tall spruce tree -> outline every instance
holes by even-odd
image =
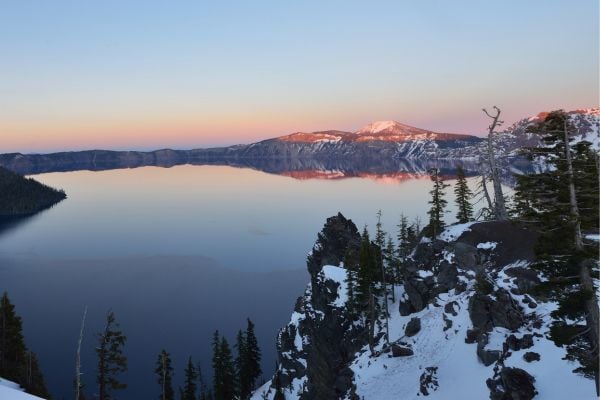
[[[18,383],[26,392],[41,397],[48,398],[49,394],[46,387],[41,369],[36,355],[28,350],[25,343],[22,328],[22,320],[17,314],[14,306],[9,299],[7,292],[5,292],[0,299],[0,376]]]
[[[372,292],[372,288],[376,272],[376,265],[374,262],[374,256],[368,231],[365,225],[361,237],[361,243],[359,253],[359,267],[357,277],[357,284],[356,291],[357,301],[360,311],[364,311],[368,306],[370,296]]]
[[[199,371],[193,362],[191,356],[190,356],[184,370],[184,385],[182,395],[182,400],[195,400],[198,398],[196,394],[197,390],[197,381],[199,378]]]
[[[109,311],[106,317],[106,321],[104,330],[98,334],[98,345],[96,352],[98,357],[97,376],[97,382],[99,389],[98,396],[100,400],[109,400],[113,399],[113,391],[125,389],[127,385],[119,380],[119,374],[127,370],[127,359],[123,352],[123,348],[126,342],[126,336],[120,331],[120,327],[116,320],[114,312]]]
[[[597,243],[585,243],[582,231],[598,229],[598,166],[596,162],[597,153],[591,150],[589,142],[574,143],[568,115],[561,111],[550,112],[543,121],[531,127],[530,131],[539,135],[545,147],[525,150],[529,157],[534,159],[540,158],[551,166],[545,171],[526,176],[518,176],[515,194],[515,212],[520,219],[531,222],[539,230],[539,238],[536,247],[537,263],[532,266],[541,270],[550,278],[539,288],[546,291],[544,295],[554,297],[560,306],[551,314],[554,320],[550,336],[557,344],[567,346],[567,358],[579,361],[580,367],[576,371],[595,379],[598,391],[598,339],[599,311],[593,283],[590,275],[597,258],[598,250]]]
[[[18,383],[22,383],[22,379],[25,375],[25,365],[27,350],[24,339],[22,329],[22,320],[16,313],[15,308],[8,296],[7,292],[5,292],[0,300],[0,376]]]
[[[220,337],[219,332],[215,331],[213,338],[213,380],[214,400],[232,400],[236,397],[237,391],[237,386],[234,363],[230,347],[227,341],[224,337]]]
[[[262,372],[260,364],[261,360],[261,352],[258,344],[258,340],[255,333],[255,324],[247,317],[247,325],[245,334],[246,344],[245,361],[244,366],[246,370],[244,376],[247,381],[245,383],[245,390],[244,394],[249,399],[251,393],[255,388],[259,377],[261,376]]]
[[[171,360],[170,355],[167,351],[163,349],[159,354],[157,358],[156,367],[154,371],[158,378],[158,383],[160,388],[160,392],[159,399],[164,400],[174,400],[175,398],[173,387],[172,385],[173,369]]]
[[[429,218],[428,233],[430,238],[435,239],[442,231],[445,226],[443,218],[444,212],[447,202],[444,198],[445,194],[444,190],[450,185],[445,183],[441,177],[437,168],[430,169],[430,176],[433,183],[433,187],[430,193],[432,197],[429,203],[432,206],[428,212]]]
[[[251,390],[248,376],[250,371],[247,366],[247,342],[245,333],[239,330],[236,337],[236,343],[235,347],[237,351],[237,355],[235,359],[235,364],[237,376],[239,384],[239,394],[241,399],[245,399],[249,397]]]
[[[455,198],[458,211],[456,217],[459,223],[465,223],[471,221],[473,218],[473,207],[470,201],[473,196],[473,193],[468,186],[463,167],[460,164],[456,166],[457,172],[457,181],[454,188]]]

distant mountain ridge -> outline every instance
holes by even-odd
[[[376,121],[362,128],[355,132],[348,132],[336,130],[321,131],[309,133],[302,132],[298,132],[276,138],[275,139],[280,141],[302,143],[327,142],[371,142],[375,141],[392,142],[401,142],[421,140],[436,140],[440,141],[453,140],[481,140],[477,136],[470,135],[447,133],[439,133],[423,129],[400,123],[396,121]]]
[[[31,174],[55,171],[94,170],[141,167],[150,165],[161,166],[170,166],[182,164],[211,164],[234,165],[263,164],[268,160],[285,160],[292,163],[302,160],[341,160],[364,163],[368,161],[372,164],[387,160],[409,160],[435,162],[447,161],[453,163],[457,161],[476,163],[485,151],[485,139],[477,136],[448,133],[440,133],[410,126],[394,121],[377,121],[354,132],[330,130],[307,133],[298,132],[249,144],[215,148],[184,150],[163,149],[149,152],[135,151],[117,151],[95,150],[46,154],[24,154],[18,153],[0,154],[0,166],[24,174]],[[536,116],[523,119],[496,135],[495,142],[497,155],[506,158],[517,157],[520,148],[540,145],[536,136],[526,132],[529,126],[545,116],[543,112]],[[596,148],[600,148],[599,132],[600,120],[600,107],[569,111],[572,125],[576,128],[575,136],[582,140],[590,140]]]

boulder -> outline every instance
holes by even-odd
[[[403,357],[415,355],[412,349],[408,347],[402,346],[396,343],[395,343],[391,345],[392,355],[392,357]]]
[[[485,382],[490,390],[490,398],[493,400],[532,400],[537,393],[534,385],[535,379],[525,371],[519,368],[503,367],[499,374],[493,379],[489,379]]]
[[[507,337],[506,342],[508,348],[514,351],[518,351],[523,349],[527,349],[533,346],[533,334],[526,334],[521,338],[517,338],[513,333]]]
[[[523,356],[524,360],[528,362],[539,361],[541,358],[540,354],[539,354],[535,352],[526,352]]]
[[[469,315],[474,327],[482,331],[489,332],[494,327],[503,327],[513,331],[522,326],[524,318],[521,308],[512,298],[509,292],[503,289],[499,289],[493,293],[495,299],[488,295],[477,293],[472,296],[469,300]]]
[[[455,256],[453,261],[462,268],[474,270],[479,265],[479,261],[478,252],[477,248],[467,243],[457,242],[452,245],[452,250]]]
[[[411,337],[417,334],[421,329],[421,322],[420,318],[416,317],[412,317],[406,326],[405,331],[405,335]]]

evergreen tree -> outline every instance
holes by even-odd
[[[566,346],[568,359],[579,361],[580,366],[576,371],[590,377],[595,377],[598,386],[598,318],[599,312],[590,271],[596,263],[598,251],[597,242],[584,247],[582,231],[598,229],[598,167],[596,161],[597,154],[590,150],[590,143],[584,142],[573,144],[568,115],[561,111],[550,112],[543,121],[531,127],[530,131],[539,135],[545,147],[526,150],[527,155],[534,159],[541,156],[551,167],[542,172],[526,176],[518,176],[515,194],[515,213],[523,220],[531,222],[540,231],[535,253],[538,261],[533,267],[541,270],[550,278],[538,289],[558,301],[559,307],[551,314],[554,319],[550,337],[558,344]]]
[[[171,362],[170,354],[163,349],[159,354],[157,359],[155,371],[158,377],[158,383],[160,387],[160,394],[159,398],[162,400],[175,400],[174,391],[172,385],[173,368]]]
[[[215,331],[213,338],[213,378],[214,400],[233,400],[236,396],[236,391],[235,368],[230,347],[227,341],[224,337],[220,337],[218,331]]]
[[[429,218],[428,233],[430,238],[435,239],[442,231],[445,226],[443,218],[444,210],[448,202],[444,198],[445,193],[444,191],[449,185],[444,183],[437,168],[433,168],[430,172],[431,179],[433,182],[433,188],[430,192],[432,197],[429,203],[432,206],[428,212]]]
[[[244,364],[246,371],[244,376],[247,380],[245,383],[245,390],[244,395],[248,397],[241,397],[244,398],[249,398],[251,393],[255,388],[259,377],[261,376],[262,372],[260,364],[261,360],[261,352],[258,344],[258,340],[255,333],[255,324],[247,317],[247,325],[245,334],[246,342],[245,362]]]
[[[31,352],[27,352],[26,359],[25,378],[19,383],[26,392],[36,396],[48,399],[50,395],[47,389],[36,353]]]
[[[199,371],[192,361],[191,355],[187,363],[186,367],[184,370],[184,382],[183,395],[182,400],[195,400],[199,397],[196,396],[197,388],[197,381],[199,377]]]
[[[22,319],[16,314],[14,305],[10,302],[7,292],[5,292],[0,300],[0,376],[18,383],[22,383],[22,379],[25,375],[25,365],[27,349],[24,340],[22,329]]]
[[[221,376],[222,382],[221,392],[222,397],[216,400],[233,400],[236,396],[236,389],[237,385],[235,372],[235,368],[230,347],[226,339],[222,336],[220,346],[220,354],[222,361],[222,368],[223,368]]]
[[[199,387],[199,392],[198,397],[197,395],[198,400],[209,400],[209,393],[210,393],[205,383],[201,369],[200,364],[198,364],[197,369],[197,376]]]
[[[346,286],[346,307],[351,315],[356,315],[356,297],[355,292],[356,280],[354,271],[350,269],[346,268],[346,276],[345,280]]]
[[[98,357],[98,370],[97,383],[99,387],[99,400],[109,400],[113,399],[113,391],[125,389],[128,385],[118,380],[118,375],[127,370],[127,358],[123,354],[123,348],[126,341],[126,337],[119,329],[119,325],[116,321],[114,313],[109,311],[106,317],[106,322],[104,330],[98,334],[98,347],[95,349]]]
[[[396,254],[396,250],[393,242],[391,236],[388,235],[386,246],[383,252],[385,264],[386,274],[387,276],[391,277],[392,289],[392,301],[395,302],[395,283],[399,283],[399,274],[398,261],[395,255]]]
[[[48,398],[49,396],[39,364],[37,357],[33,352],[28,351],[23,337],[21,317],[16,314],[15,307],[11,302],[6,291],[0,299],[0,376],[18,383],[26,392],[41,397]]]
[[[399,260],[402,262],[408,254],[409,248],[409,228],[408,221],[407,217],[403,214],[401,214],[400,221],[398,225],[398,230],[397,239],[398,245],[397,249],[398,255]]]
[[[247,362],[247,347],[246,336],[242,330],[239,330],[236,339],[236,343],[237,355],[235,359],[235,364],[237,376],[239,384],[239,393],[241,399],[246,399],[249,395],[251,388],[249,388],[249,382],[248,373],[249,373],[246,362]]]
[[[359,268],[357,276],[357,282],[356,291],[357,303],[361,311],[365,310],[368,305],[376,272],[376,265],[374,261],[374,255],[366,225],[365,227],[362,233],[360,250],[359,253]]]
[[[465,223],[471,221],[473,218],[473,207],[469,200],[474,196],[468,186],[463,167],[461,165],[457,165],[457,181],[454,188],[455,198],[458,211],[456,217],[459,223]]]

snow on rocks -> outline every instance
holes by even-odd
[[[496,242],[485,242],[483,243],[479,243],[476,247],[479,249],[488,250],[492,250],[496,248],[497,244]]]
[[[458,224],[452,225],[446,228],[437,238],[446,242],[453,241],[457,239],[465,232],[470,231],[470,226],[477,222],[467,222],[469,223]]]

